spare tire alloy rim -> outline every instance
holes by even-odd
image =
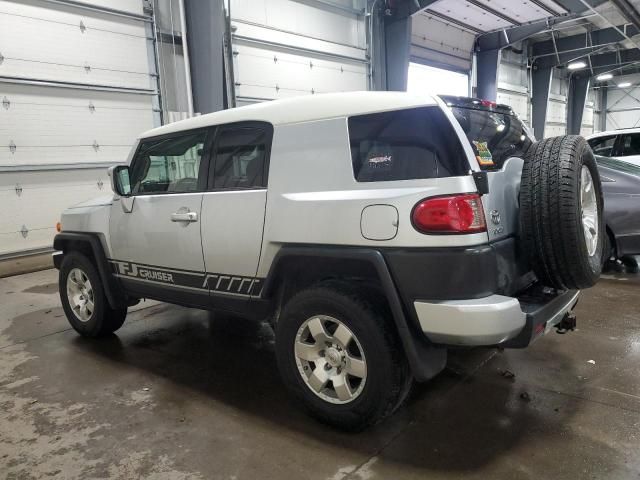
[[[582,220],[584,233],[584,237],[589,256],[593,256],[596,252],[598,241],[598,213],[596,193],[592,176],[587,166],[583,165],[581,171],[581,200]]]
[[[94,292],[90,281],[85,272],[78,268],[74,268],[68,274],[66,287],[68,300],[73,312],[78,319],[83,322],[89,321],[95,309],[94,300]]]
[[[356,399],[361,393],[365,385],[367,374],[367,367],[363,349],[355,335],[344,323],[333,317],[322,315],[317,315],[305,320],[300,327],[296,335],[294,348],[296,364],[304,382],[314,394],[328,402],[336,404],[346,404]]]

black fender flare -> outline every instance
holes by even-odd
[[[279,267],[285,259],[296,258],[323,258],[335,260],[356,260],[368,263],[374,268],[388,302],[396,329],[403,346],[405,354],[415,379],[420,382],[429,380],[443,370],[446,364],[447,356],[446,348],[432,344],[427,338],[422,331],[410,322],[410,313],[406,312],[383,255],[379,250],[370,248],[348,247],[290,246],[283,246],[276,255],[273,261],[263,287],[263,295],[267,297],[271,296],[277,288],[277,278],[279,271]]]
[[[74,245],[83,244],[88,246],[103,284],[106,296],[111,308],[116,309],[125,307],[128,305],[126,296],[120,285],[112,274],[103,246],[98,234],[79,232],[63,232],[56,235],[54,238],[53,246],[57,253],[54,253],[54,264],[57,269],[60,269],[63,257],[68,252],[74,250]]]

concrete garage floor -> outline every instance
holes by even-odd
[[[59,305],[56,285],[57,271],[49,270],[0,280],[0,477],[10,479],[53,478],[269,479],[540,478],[567,479],[585,478],[640,479],[640,275],[609,275],[583,296],[578,308],[578,331],[565,335],[551,334],[524,351],[461,351],[451,355],[450,367],[433,382],[418,386],[405,409],[377,428],[357,435],[342,434],[318,424],[301,412],[286,395],[276,370],[270,329],[240,320],[216,319],[205,312],[149,302],[137,307],[118,334],[100,341],[86,341],[70,330]]]

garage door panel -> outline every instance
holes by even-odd
[[[311,2],[302,2],[287,0],[232,0],[231,10],[234,19],[264,25],[268,27],[314,38],[361,48],[365,47],[364,34],[364,24],[360,15],[350,14],[341,9],[328,7],[319,3],[315,5]],[[357,8],[356,4],[360,2],[359,8],[364,10],[364,1],[351,3],[350,7]],[[350,2],[342,2],[346,7]],[[335,0],[336,5],[341,2]]]
[[[150,88],[151,83],[147,63],[147,42],[144,36],[144,27],[141,26],[141,36],[117,34],[104,31],[85,29],[84,34],[78,26],[81,20],[74,26],[61,23],[5,14],[0,14],[3,21],[3,27],[0,31],[0,43],[5,60],[2,65],[2,74],[6,76],[41,79],[79,83],[104,84],[134,88]]]
[[[80,84],[150,90],[149,74],[144,73],[136,73],[113,71],[109,69],[91,68],[88,72],[83,66],[75,65],[65,65],[10,59],[4,60],[2,72],[9,76],[24,79],[34,79],[51,82],[66,82]]]
[[[565,102],[550,101],[548,105],[547,118],[546,120],[549,122],[566,123],[567,107]]]
[[[11,18],[16,17],[27,18],[35,22],[55,23],[64,26],[71,27],[73,31],[80,33],[80,21],[86,27],[86,31],[93,30],[99,30],[109,33],[121,34],[145,38],[145,31],[143,23],[138,20],[61,4],[53,4],[46,0],[0,0],[0,14],[8,15],[7,20],[12,22]],[[95,3],[108,8],[117,9],[113,4],[118,0],[106,0],[102,2],[77,2],[85,4]],[[143,2],[139,0],[126,0],[138,5],[140,13]],[[137,13],[130,10],[125,10],[131,13]]]
[[[91,145],[75,145],[77,146],[59,147],[37,147],[29,146],[16,148],[13,154],[8,147],[0,146],[0,165],[12,167],[30,165],[28,166],[39,165],[56,165],[78,163],[123,163],[127,160],[131,147],[127,145],[123,146],[99,145],[97,150]]]
[[[51,246],[55,232],[55,224],[59,221],[61,212],[68,207],[88,199],[111,193],[110,185],[106,168],[83,170],[3,173],[0,177],[0,201],[3,206],[4,215],[0,217],[0,254]],[[16,192],[15,185],[21,186],[20,196]],[[24,226],[26,232],[22,232]]]
[[[333,92],[338,91],[363,90],[367,88],[366,76],[367,70],[365,65],[346,62],[339,62],[246,45],[237,44],[235,48],[237,54],[235,60],[237,86],[237,95],[245,95],[250,91],[260,91],[265,98],[283,98],[292,94]]]
[[[528,118],[529,100],[527,95],[518,92],[498,90],[497,97],[497,103],[504,104],[510,106],[522,121],[526,123],[528,122]]]
[[[153,127],[152,96],[144,95],[15,84],[0,84],[0,100],[6,100],[5,107],[0,107],[0,165],[32,165],[81,162],[120,162],[124,160],[139,134]],[[13,143],[16,147],[13,153],[8,146]]]
[[[137,134],[151,128],[152,115],[147,111],[127,111],[101,108],[92,113],[86,108],[55,106],[44,106],[39,108],[34,112],[32,107],[25,105],[17,105],[11,115],[12,124],[0,127],[0,145],[8,146],[13,142],[17,148],[31,147],[55,147],[81,145],[93,145],[94,141],[101,145],[113,145],[128,146],[132,144]],[[39,135],[34,137],[33,131],[43,132]],[[0,121],[9,116],[0,114]],[[121,121],[122,115],[126,115],[126,121]],[[136,125],[136,130],[132,129],[131,125]]]

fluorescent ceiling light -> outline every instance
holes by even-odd
[[[595,78],[599,81],[604,81],[609,80],[613,78],[613,75],[610,73],[606,73],[604,74],[599,75]]]
[[[631,83],[629,82],[624,82],[617,85],[620,88],[626,88],[631,86]]]
[[[581,61],[577,61],[579,62],[575,62],[568,64],[567,68],[570,70],[575,70],[584,68],[587,66],[585,62]]]

